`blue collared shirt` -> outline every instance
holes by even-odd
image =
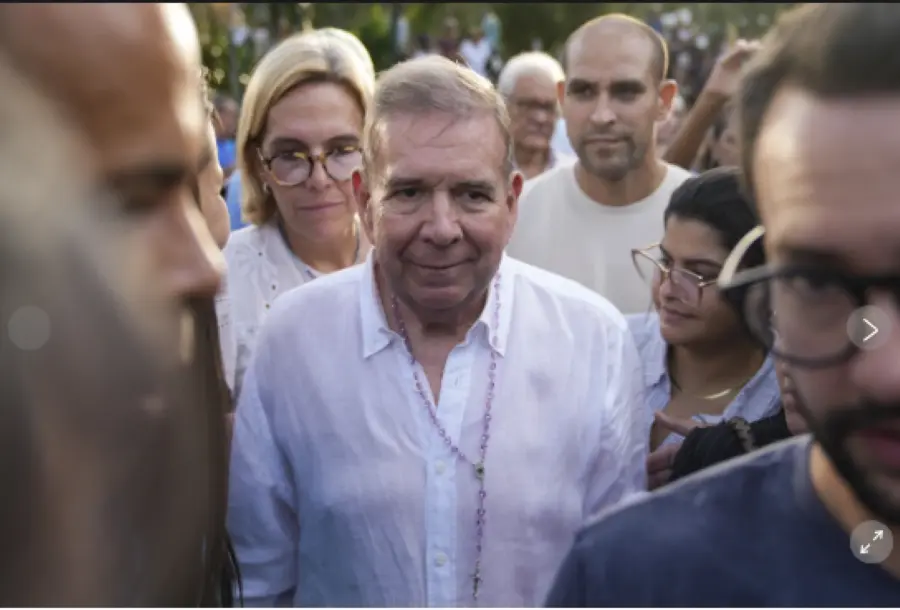
[[[243,228],[248,225],[242,220],[241,211],[241,179],[240,172],[236,170],[232,174],[229,179],[226,190],[226,203],[230,219],[231,231],[236,231]]]
[[[626,317],[640,354],[643,366],[646,407],[651,418],[655,413],[663,410],[671,400],[672,386],[666,365],[667,345],[661,334],[658,314],[654,313],[632,314]],[[772,415],[778,411],[781,397],[773,361],[769,355],[755,375],[739,392],[721,415],[700,414],[694,419],[704,424],[714,424],[735,417],[740,417],[748,421],[756,421]],[[682,436],[672,433],[663,443],[667,444],[683,440]]]

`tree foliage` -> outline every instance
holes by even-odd
[[[337,27],[349,30],[360,37],[371,53],[377,69],[389,67],[397,58],[393,37],[394,3],[266,3],[237,5],[222,3],[195,3],[190,5],[200,30],[204,62],[212,73],[213,86],[220,90],[239,94],[259,56],[271,42],[307,27]],[[451,16],[457,19],[464,31],[478,24],[487,11],[492,11],[499,17],[503,31],[502,52],[505,57],[532,48],[533,41],[539,40],[542,48],[550,52],[558,52],[570,33],[587,20],[603,14],[621,12],[645,19],[684,8],[690,8],[696,27],[714,37],[722,37],[728,24],[744,36],[755,37],[765,31],[778,13],[793,5],[781,3],[491,3],[404,3],[396,13],[402,13],[408,20],[412,36],[423,33],[438,37],[443,20]],[[228,27],[234,10],[240,10],[249,29],[267,32],[268,43],[257,44],[251,39],[238,46],[231,44]]]

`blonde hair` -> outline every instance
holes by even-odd
[[[377,158],[380,151],[380,130],[384,121],[391,117],[403,115],[419,115],[431,112],[442,113],[457,119],[466,119],[483,113],[493,116],[503,139],[506,152],[503,171],[507,176],[513,168],[509,115],[502,97],[489,81],[469,68],[437,55],[430,55],[401,63],[382,73],[379,79],[371,107],[367,116],[363,136],[363,167],[367,176],[372,176],[379,166]]]
[[[293,35],[280,43],[264,56],[252,73],[242,104],[236,140],[237,164],[241,175],[242,217],[255,225],[262,225],[275,215],[277,208],[272,194],[266,191],[260,176],[262,168],[257,151],[272,106],[292,90],[306,83],[319,82],[332,82],[342,84],[354,97],[365,115],[374,90],[374,73],[362,59],[359,50],[334,33],[315,30]]]

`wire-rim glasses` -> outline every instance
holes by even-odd
[[[715,284],[717,280],[706,278],[694,272],[673,265],[664,260],[659,242],[642,248],[631,250],[632,261],[638,274],[647,282],[657,286],[668,280],[676,295],[680,300],[692,307],[697,307],[701,300],[704,288]]]

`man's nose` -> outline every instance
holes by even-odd
[[[900,307],[890,296],[880,296],[871,298],[870,305],[879,309],[886,314],[877,332],[888,333],[881,343],[869,349],[862,348],[852,361],[851,373],[854,384],[864,392],[871,400],[887,404],[900,404]]]
[[[596,124],[600,125],[604,125],[616,122],[616,114],[610,102],[609,96],[604,94],[599,96],[593,112],[591,115],[591,121]]]
[[[462,238],[462,232],[459,221],[458,211],[449,194],[443,191],[435,193],[434,201],[430,207],[430,214],[422,229],[421,235],[427,240],[439,246],[449,246]]]
[[[163,262],[166,285],[168,294],[177,299],[184,299],[215,296],[220,288],[225,268],[224,257],[215,242],[199,210],[195,206],[187,205],[172,221],[164,243],[159,245],[164,251]]]

